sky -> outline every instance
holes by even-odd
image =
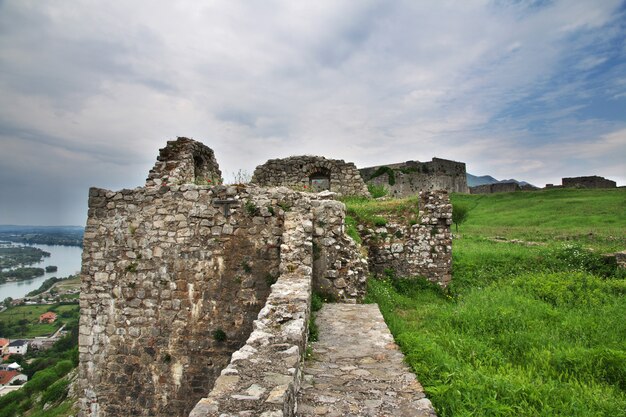
[[[142,186],[161,146],[180,135],[197,139],[213,149],[227,182],[240,170],[250,173],[267,159],[309,154],[350,161],[361,167],[437,157],[466,162],[468,173],[524,180],[539,186],[561,183],[561,177],[599,175],[626,186],[626,2],[617,0],[369,1],[315,0],[105,1],[0,0],[0,224],[85,225],[89,186],[115,190]]]

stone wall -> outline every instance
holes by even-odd
[[[368,264],[354,242],[345,233],[345,207],[332,192],[299,192],[285,187],[261,188],[255,185],[213,186],[220,172],[211,149],[187,138],[179,138],[162,149],[145,187],[115,192],[96,188],[90,189],[88,218],[84,238],[79,339],[79,368],[78,387],[81,417],[138,416],[232,415],[293,416],[305,346],[312,288],[331,298],[348,302],[360,301],[365,292]],[[399,275],[422,275],[445,286],[450,278],[450,228],[451,207],[444,191],[421,195],[419,223],[410,226],[398,219],[383,230],[365,231],[370,257],[368,265],[380,274],[385,268],[394,268]],[[304,173],[328,173],[330,187],[349,195],[366,189],[352,164],[318,158],[298,166]]]
[[[81,388],[84,394],[82,405],[83,415],[98,416],[135,415],[142,416],[165,415],[182,415],[189,411],[228,362],[230,355],[244,343],[251,330],[252,322],[266,301],[271,282],[278,274],[280,241],[283,230],[283,212],[269,212],[270,195],[232,187],[200,187],[192,185],[154,188],[144,188],[114,192],[94,188],[90,190],[89,215],[84,240],[82,276],[80,336],[79,340]],[[231,207],[227,217],[215,201],[225,199],[239,201],[239,207]]]
[[[385,226],[374,229],[364,229],[360,231],[368,250],[368,255],[370,271],[379,276],[384,276],[387,270],[391,270],[399,277],[408,277],[421,276],[444,287],[451,281],[452,253],[452,242],[450,228],[452,221],[452,209],[447,192],[443,191],[420,193],[419,204],[419,219],[415,225],[407,224],[407,219],[392,219]]]
[[[368,273],[368,262],[361,254],[355,242],[345,234],[345,220],[346,208],[342,202],[331,200],[312,201],[312,211],[314,220],[313,237],[313,251],[314,267],[313,282],[314,290],[330,299],[345,301],[358,301],[364,298]]]
[[[98,189],[90,190],[89,217],[85,233],[82,276],[80,356],[81,388],[84,393],[82,408],[84,416],[111,416],[126,412],[135,415],[184,415],[208,389],[228,362],[231,354],[242,346],[252,329],[252,322],[264,304],[271,284],[279,275],[279,260],[287,249],[282,241],[285,214],[304,204],[309,206],[309,219],[302,223],[310,242],[314,239],[328,260],[318,264],[315,275],[331,286],[325,291],[338,300],[364,296],[367,268],[350,239],[343,235],[342,220],[345,213],[343,203],[322,199],[323,195],[295,192],[286,188],[263,189],[256,187],[236,187],[183,185],[179,186],[143,188],[114,192]],[[222,203],[231,199],[227,215]],[[326,221],[329,228],[318,229]]]
[[[313,254],[312,234],[313,220],[308,201],[303,200],[286,215],[281,257],[280,276],[275,284],[265,306],[254,323],[254,330],[243,347],[232,355],[230,363],[222,372],[208,396],[200,400],[189,417],[232,416],[290,417],[295,415],[297,393],[300,385],[304,355],[307,340],[312,288]]]
[[[388,189],[390,196],[398,198],[413,195],[423,191],[444,190],[451,192],[469,193],[467,182],[465,163],[436,158],[429,162],[409,161],[402,163],[358,169],[366,184],[381,185]]]
[[[286,186],[302,190],[317,191],[328,190],[343,195],[349,195],[370,196],[367,188],[354,164],[339,160],[327,159],[320,156],[296,156],[283,159],[272,159],[255,169],[251,182],[265,187],[280,186]],[[317,185],[326,183],[327,185]]]
[[[503,182],[505,183],[500,183],[486,184],[473,187],[470,187],[470,194],[484,194],[499,193],[520,191],[522,189],[517,183],[513,182]]]
[[[215,158],[213,150],[199,142],[184,137],[180,137],[173,141],[168,141],[166,147],[159,150],[159,155],[156,163],[152,170],[150,170],[146,183],[146,187],[159,186],[162,184],[171,185],[190,184],[216,185],[221,183],[221,172]]]
[[[562,178],[562,186],[566,188],[616,188],[616,182],[599,176],[588,176],[584,177],[580,177]]]

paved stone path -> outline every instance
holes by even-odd
[[[297,417],[317,416],[335,417],[356,416],[399,417],[437,417],[430,402],[425,396],[422,387],[403,361],[404,356],[398,349],[376,304],[325,304],[321,310],[316,313],[316,320],[319,330],[319,341],[312,344],[313,348],[313,357],[305,362],[303,383],[298,396]]]

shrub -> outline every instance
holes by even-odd
[[[225,341],[227,337],[227,336],[224,330],[220,329],[216,329],[212,334],[214,340],[219,341]]]
[[[41,402],[43,404],[54,402],[59,402],[63,400],[66,396],[68,391],[69,381],[64,378],[57,381],[47,388],[42,397]]]
[[[387,189],[384,185],[368,184],[368,190],[373,198],[378,198],[386,196],[388,194],[388,190]]]
[[[455,225],[456,230],[458,233],[458,228],[460,224],[464,223],[467,219],[469,214],[469,210],[467,206],[460,204],[453,204],[452,220]]]
[[[388,184],[392,186],[395,185],[395,174],[394,170],[387,166],[381,166],[370,176],[370,180],[378,177],[382,175],[387,174],[388,176]]]

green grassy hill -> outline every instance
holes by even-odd
[[[469,216],[453,243],[453,284],[445,291],[414,276],[369,281],[369,299],[378,303],[393,334],[441,417],[454,416],[626,416],[626,273],[600,255],[605,252],[626,249],[626,190],[557,190],[486,195],[452,195],[452,203],[468,205]],[[352,207],[353,212],[364,212],[364,207]]]
[[[477,195],[454,194],[451,199],[454,204],[466,205],[470,212],[468,220],[462,227],[462,232],[475,236],[501,236],[547,242],[553,242],[569,240],[587,244],[598,249],[615,250],[626,250],[626,189],[588,190],[580,189],[556,189],[538,191]]]

